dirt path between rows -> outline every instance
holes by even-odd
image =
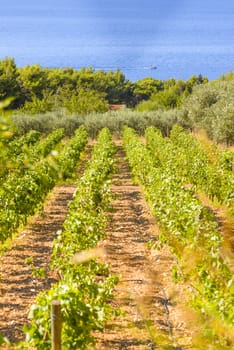
[[[31,219],[31,223],[26,226],[14,240],[10,249],[4,255],[0,256],[0,333],[12,342],[17,342],[24,339],[23,326],[28,324],[28,314],[30,307],[34,302],[37,295],[40,291],[50,288],[51,284],[55,282],[57,277],[53,275],[49,267],[51,259],[52,243],[56,236],[56,232],[61,229],[69,208],[69,203],[72,199],[77,186],[73,185],[55,186],[49,195],[44,207],[42,214],[37,214]],[[78,169],[78,175],[83,173],[86,162],[90,155],[93,142],[90,141],[83,158]],[[37,276],[40,271],[46,274],[41,278]]]
[[[104,246],[107,252],[107,260],[110,264],[111,273],[118,275],[120,280],[115,291],[114,305],[124,311],[124,315],[109,323],[103,334],[97,334],[97,350],[112,349],[136,349],[140,350],[147,349],[165,349],[168,345],[167,349],[189,349],[191,344],[191,334],[186,328],[184,320],[189,321],[184,308],[177,306],[177,301],[185,300],[185,291],[181,285],[174,285],[171,279],[172,267],[175,263],[169,248],[165,246],[159,250],[151,249],[147,243],[151,240],[157,241],[158,233],[158,228],[146,205],[142,195],[140,187],[133,184],[123,149],[119,143],[118,160],[118,171],[113,180],[112,190],[116,198],[113,204],[114,210],[111,216],[106,239]]]
[[[1,278],[0,289],[1,296],[0,307],[1,311],[0,324],[0,332],[12,342],[24,339],[24,335],[22,332],[22,326],[27,324],[27,316],[30,306],[34,301],[37,294],[44,289],[49,289],[52,282],[54,282],[54,278],[50,274],[49,268],[52,242],[56,235],[57,230],[61,229],[64,220],[68,209],[67,206],[72,197],[75,190],[75,186],[65,186],[61,187],[55,187],[45,207],[43,216],[35,216],[32,223],[26,227],[15,240],[12,247],[7,253],[0,257],[0,274]],[[33,268],[25,260],[32,257],[32,263],[37,271],[41,268],[44,268],[47,274],[47,278],[37,278],[32,276]]]
[[[113,306],[120,308],[124,313],[119,317],[109,322],[104,332],[95,334],[97,341],[97,350],[112,349],[134,349],[138,350],[149,349],[164,349],[164,346],[171,346],[166,349],[190,349],[191,337],[185,322],[189,321],[181,302],[185,297],[185,291],[182,285],[174,285],[171,279],[172,266],[175,262],[167,246],[157,250],[150,248],[147,243],[151,240],[157,241],[158,233],[158,228],[145,203],[140,187],[133,184],[129,168],[121,145],[118,141],[119,150],[117,154],[117,172],[114,176],[112,190],[116,197],[110,217],[106,241],[102,243],[105,247],[107,252],[107,259],[110,264],[111,273],[118,275],[120,281],[116,288]],[[27,316],[30,307],[39,291],[50,287],[56,276],[52,275],[49,269],[52,242],[56,234],[57,230],[61,229],[67,214],[68,204],[72,197],[75,190],[75,185],[55,187],[45,206],[43,216],[36,215],[31,222],[14,241],[11,249],[0,258],[1,275],[0,292],[0,307],[1,311],[0,322],[0,332],[13,342],[23,339],[22,326],[28,323]],[[46,272],[47,278],[39,278],[33,277],[31,264],[24,261],[31,257],[36,270],[43,267]]]

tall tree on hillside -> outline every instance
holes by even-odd
[[[14,99],[9,103],[8,108],[13,108],[18,107],[23,97],[22,96],[22,92],[21,87],[19,81],[19,74],[14,60],[15,59],[6,57],[6,58],[0,61],[0,100],[2,100],[10,97]]]
[[[42,98],[43,94],[43,91],[47,89],[48,78],[47,77],[47,70],[42,68],[40,65],[36,64],[31,66],[28,65],[22,68],[18,69],[20,77],[21,82],[24,89],[25,95],[26,93],[27,100],[31,100],[34,95],[38,98]]]
[[[152,95],[153,94],[163,89],[163,81],[155,79],[151,77],[147,77],[149,78],[145,78],[138,81],[134,84],[134,95],[135,93],[136,103],[142,102],[140,101],[144,100],[148,100]]]

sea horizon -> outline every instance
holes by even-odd
[[[187,80],[193,75],[200,75],[205,76],[210,80],[216,79],[234,69],[234,4],[229,0],[224,0],[221,5],[218,0],[208,0],[204,3],[200,0],[188,3],[184,0],[179,0],[176,4],[169,0],[145,0],[144,4],[139,0],[121,0],[117,3],[105,0],[99,0],[98,4],[93,0],[69,0],[65,3],[61,0],[40,1],[40,3],[32,4],[27,0],[23,0],[19,3],[15,0],[9,0],[1,6],[0,23],[0,60],[6,57],[13,57],[18,67],[37,64],[43,67],[54,68],[61,68],[70,67],[76,69],[91,67],[96,70],[101,69],[105,71],[119,69],[124,73],[126,78],[133,82],[148,77],[164,80],[171,78]]]

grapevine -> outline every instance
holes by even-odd
[[[144,186],[145,195],[153,211],[161,226],[161,239],[169,244],[179,263],[174,272],[176,278],[181,278],[189,284],[194,292],[193,297],[193,304],[209,318],[225,325],[227,334],[231,334],[234,322],[233,299],[234,281],[231,273],[225,264],[220,254],[221,236],[215,219],[210,211],[202,205],[195,195],[194,188],[184,186],[185,175],[183,170],[174,163],[176,150],[171,143],[161,137],[160,132],[154,132],[158,140],[155,152],[155,157],[152,157],[153,149],[147,150],[132,129],[125,128],[124,135],[124,144],[133,173],[137,181]],[[220,342],[226,335],[220,332],[219,337]]]
[[[108,277],[108,269],[106,265],[93,260],[78,264],[71,263],[75,253],[95,247],[100,239],[105,237],[104,231],[106,220],[103,214],[108,209],[111,198],[109,186],[110,182],[110,177],[113,171],[114,163],[113,157],[115,150],[111,140],[111,135],[107,129],[103,129],[99,134],[98,141],[94,148],[91,159],[84,174],[77,184],[77,190],[73,200],[70,205],[69,215],[64,223],[64,231],[58,232],[58,236],[54,243],[52,266],[58,270],[61,280],[53,286],[51,290],[42,293],[38,296],[36,304],[32,306],[30,313],[32,320],[31,327],[26,331],[27,337],[25,347],[47,350],[51,348],[50,329],[50,302],[54,299],[60,300],[62,305],[63,325],[62,336],[64,349],[87,349],[88,344],[94,343],[93,330],[101,330],[105,322],[113,312],[108,302],[111,297],[113,288],[116,282],[116,277]]]

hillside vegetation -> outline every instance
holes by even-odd
[[[12,58],[6,58],[0,62],[0,100],[10,99],[5,112],[13,116],[13,120],[21,134],[33,129],[46,133],[50,132],[54,129],[62,127],[67,135],[71,135],[77,127],[83,123],[94,137],[102,127],[107,126],[114,132],[119,132],[124,124],[134,128],[142,134],[146,127],[152,125],[160,129],[167,136],[175,123],[189,130],[203,129],[214,141],[231,146],[234,142],[234,103],[233,99],[234,89],[234,73],[229,73],[214,81],[210,81],[201,75],[192,77],[186,81],[173,79],[163,80],[154,79],[150,77],[134,82],[128,81],[120,70],[112,71],[95,70],[91,67],[76,70],[72,68],[44,68],[37,64],[18,68]],[[117,112],[109,111],[111,104],[120,104],[125,105],[127,109]]]

